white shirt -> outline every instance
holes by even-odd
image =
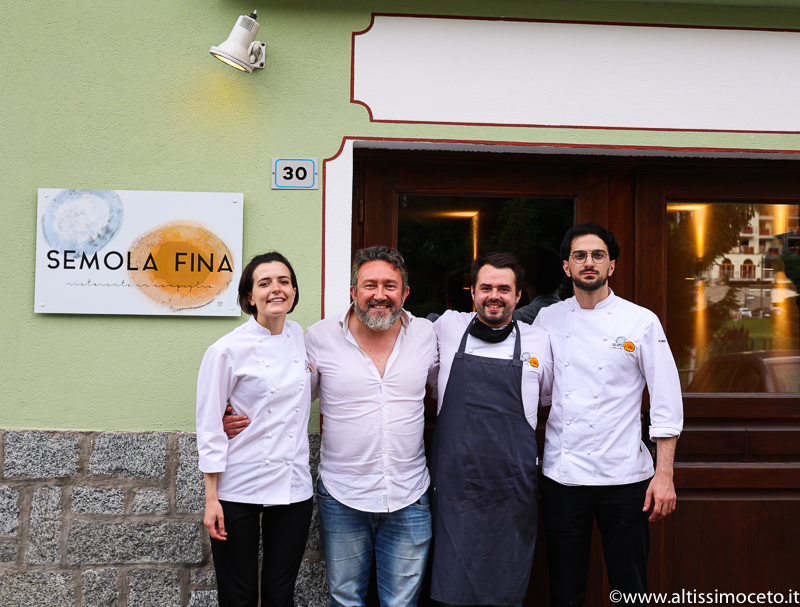
[[[361,350],[349,330],[349,311],[319,322],[307,329],[306,346],[318,383],[314,395],[319,396],[323,427],[319,473],[328,491],[335,499],[352,508],[368,512],[394,512],[417,501],[430,484],[423,443],[425,385],[434,381],[438,369],[436,339],[430,322],[403,312],[401,316],[402,325],[382,378],[368,355]]]
[[[252,318],[221,338],[207,350],[200,368],[197,390],[197,435],[200,471],[219,474],[217,488],[219,500],[268,505],[287,504],[309,499],[313,494],[309,464],[309,447],[307,430],[310,413],[311,384],[301,327],[296,322],[286,321],[281,335],[274,335]],[[224,432],[222,418],[228,401],[236,414],[246,414],[252,423],[230,442]]]
[[[553,381],[553,362],[549,339],[546,331],[524,323],[518,323],[521,343],[521,355],[523,360],[522,397],[525,416],[532,428],[536,429],[538,407],[540,394],[549,398]],[[433,325],[438,339],[440,358],[438,384],[438,408],[441,408],[452,364],[463,336],[475,313],[464,313],[448,310]],[[517,331],[512,330],[507,339],[498,343],[490,343],[469,335],[465,347],[466,353],[484,357],[512,359]]]
[[[651,407],[651,438],[679,436],[683,425],[683,408],[678,372],[659,320],[652,312],[611,294],[592,309],[582,309],[574,297],[542,309],[533,324],[549,332],[555,363],[555,383],[552,396],[552,406],[546,426],[543,474],[559,483],[574,485],[615,485],[632,483],[647,479],[654,474],[652,459],[641,439],[641,403],[644,386],[648,385]]]

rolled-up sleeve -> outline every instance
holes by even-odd
[[[235,378],[230,360],[224,352],[213,345],[206,353],[200,367],[197,388],[196,420],[199,463],[200,470],[205,473],[217,473],[226,471],[228,439],[224,432],[222,418],[235,382]]]
[[[640,361],[641,370],[646,380],[650,396],[650,416],[651,424],[649,433],[651,438],[679,436],[683,428],[683,411],[682,396],[679,377],[675,361],[660,322],[654,317],[645,330]]]

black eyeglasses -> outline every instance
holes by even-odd
[[[607,252],[603,250],[595,250],[590,253],[586,251],[579,250],[573,252],[570,256],[576,264],[584,264],[587,258],[590,254],[594,263],[601,264],[605,262],[608,256]]]

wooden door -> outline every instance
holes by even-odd
[[[398,200],[405,195],[500,196],[558,197],[574,200],[575,222],[595,221],[617,234],[622,251],[611,286],[617,294],[652,310],[667,324],[667,206],[674,203],[798,204],[800,200],[800,169],[797,162],[665,159],[638,159],[529,155],[377,151],[363,150],[356,153],[354,200],[353,249],[376,244],[397,245]],[[653,592],[787,592],[800,589],[800,394],[717,394],[684,394],[685,428],[679,441],[675,469],[678,508],[672,516],[651,526],[649,589]],[[542,521],[526,606],[549,604],[544,532]],[[587,605],[611,605],[599,538],[595,528]],[[540,416],[538,435],[541,446],[546,413]]]

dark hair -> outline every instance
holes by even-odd
[[[544,245],[534,245],[526,250],[520,257],[528,284],[540,294],[544,294],[556,292],[565,276],[560,255],[553,249]]]
[[[492,252],[484,255],[472,262],[471,270],[472,280],[472,288],[476,287],[479,270],[487,264],[499,269],[508,268],[514,272],[515,278],[515,290],[516,294],[520,293],[522,289],[525,276],[525,270],[517,257],[511,253],[505,252]]]
[[[408,273],[403,256],[395,249],[382,245],[378,245],[360,249],[355,254],[351,270],[351,287],[357,287],[358,276],[362,266],[371,261],[383,261],[388,263],[401,274],[402,280],[402,287],[403,293],[408,287]]]
[[[610,260],[614,261],[619,257],[620,249],[614,234],[601,226],[592,222],[587,222],[575,225],[568,230],[562,242],[560,251],[562,260],[567,261],[570,257],[572,240],[585,235],[595,235],[602,239],[607,247]]]
[[[294,301],[289,313],[293,312],[299,301],[299,290],[296,275],[290,262],[280,253],[273,251],[254,256],[243,270],[240,279],[238,289],[238,303],[243,311],[253,316],[257,316],[257,308],[249,303],[249,297],[253,290],[254,274],[255,269],[260,265],[266,263],[279,262],[284,264],[289,269],[291,284],[295,291]]]

